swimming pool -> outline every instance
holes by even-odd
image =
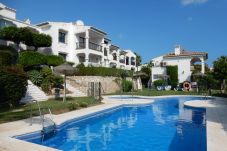
[[[177,97],[171,98],[155,99],[156,101],[152,104],[144,106],[134,106],[120,107],[109,112],[100,114],[91,118],[88,118],[84,120],[67,122],[67,123],[59,127],[56,133],[52,136],[43,140],[39,135],[35,134],[16,137],[20,139],[66,151],[76,150],[85,151],[85,150],[90,151],[125,151],[123,150],[143,151],[206,151],[206,130],[205,109],[200,109],[184,108],[183,101],[199,99],[194,97]]]

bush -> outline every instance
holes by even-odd
[[[112,68],[100,67],[82,67],[82,65],[79,66],[81,67],[78,67],[79,65],[76,67],[80,70],[74,74],[78,76],[113,76],[120,77],[122,74],[122,72],[127,72],[127,76],[132,76],[133,72],[134,71],[129,71],[121,69]]]
[[[42,73],[43,77],[51,76],[52,74],[52,70],[48,67],[43,67],[40,72]]]
[[[13,64],[12,63],[12,54],[10,52],[4,51],[0,51],[0,66],[5,66]]]
[[[86,102],[82,102],[78,105],[81,107],[88,107],[88,103]]]
[[[156,80],[155,82],[154,80],[154,84],[157,88],[157,86],[161,86],[165,84],[165,81],[163,80]]]
[[[45,79],[42,81],[41,88],[45,93],[50,94],[51,92],[51,81],[50,83],[49,79]]]
[[[0,30],[0,39],[12,41],[18,44],[19,44],[21,40],[20,36],[20,32],[19,28],[12,26],[8,26],[10,27],[5,27]]]
[[[38,47],[50,47],[52,43],[52,38],[48,35],[36,33],[33,33],[32,35],[33,45],[36,49],[36,51]]]
[[[33,67],[43,65],[47,64],[46,63],[46,59],[45,55],[42,54],[37,52],[31,51],[22,51],[24,52],[20,52],[19,57],[19,64],[23,65],[25,69],[33,69]]]
[[[178,84],[178,66],[167,66],[167,75],[169,76],[168,83],[170,85],[173,87],[176,87]]]
[[[133,83],[132,82],[127,80],[123,80],[122,83],[123,92],[130,92],[131,91],[133,87]]]
[[[52,55],[49,55],[45,56],[47,61],[47,65],[52,66],[57,66],[64,63],[64,58],[61,56]]]
[[[84,68],[86,66],[82,63],[81,63],[77,65],[76,68]]]
[[[52,80],[53,84],[53,87],[60,88],[61,86],[64,82],[63,77],[61,76],[55,76],[57,75],[53,76],[53,82]]]
[[[76,63],[68,61],[67,62],[68,64],[72,66]]]
[[[1,51],[8,52],[12,55],[11,65],[12,64],[16,64],[18,61],[19,54],[17,50],[12,47],[8,46],[0,45],[0,53]]]
[[[40,86],[41,82],[42,84],[43,76],[42,75],[39,71],[35,70],[31,70],[33,71],[29,71],[28,74],[29,78],[32,82],[34,84],[38,86]]]
[[[78,109],[80,105],[77,103],[76,103],[71,102],[67,104],[69,110],[74,110]]]
[[[10,106],[15,106],[19,105],[19,102],[21,98],[25,95],[27,88],[27,78],[26,74],[21,67],[17,66],[12,66],[8,67],[1,67],[0,70],[0,104],[7,104]]]

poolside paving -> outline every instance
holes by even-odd
[[[221,98],[214,98],[216,99],[211,99],[204,101],[198,100],[188,101],[184,103],[185,106],[201,108],[206,108],[206,114],[207,122],[206,120],[207,132],[207,151],[227,151],[227,99]]]
[[[207,151],[227,151],[227,117],[226,119],[227,111],[227,100],[222,98],[216,98],[213,100],[209,100],[203,101],[199,100],[195,102],[196,101],[189,101],[185,102],[185,106],[196,107],[200,107],[206,108],[207,126]],[[57,151],[59,150],[44,146],[43,146],[12,138],[12,136],[15,136],[42,130],[39,117],[34,117],[34,123],[30,126],[30,119],[26,119],[7,123],[0,124],[0,151],[15,151],[19,150],[28,151]],[[69,112],[57,115],[53,115],[54,122],[59,125],[69,120],[78,118],[83,117],[90,114],[91,115],[95,113],[113,108],[124,105],[132,105],[145,104],[143,105],[149,104],[153,102],[152,98],[173,97],[177,96],[170,96],[148,97],[142,97],[146,99],[123,99],[109,98],[109,96],[104,96],[103,104]]]

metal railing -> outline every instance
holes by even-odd
[[[89,49],[90,49],[102,52],[102,46],[95,43],[89,42]]]
[[[84,49],[85,47],[85,42],[77,42],[76,45],[76,49]]]
[[[89,49],[90,49],[102,52],[102,46],[95,43],[89,42]],[[86,43],[84,42],[77,42],[76,45],[76,49],[85,49],[86,47]]]
[[[42,133],[48,133],[52,131],[55,131],[55,126],[56,128],[55,121],[54,123],[52,113],[49,107],[41,108],[39,102],[36,100],[32,100],[30,104],[30,117],[31,121],[30,125],[34,124],[33,123],[33,115],[32,104],[36,103],[38,107],[39,115],[41,120],[42,128]],[[42,110],[45,110],[43,109],[47,109],[49,113],[50,117],[51,118],[45,117],[44,118],[44,113],[43,115]],[[49,128],[50,127],[52,128]]]

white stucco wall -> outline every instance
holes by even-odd
[[[161,57],[157,57],[153,59],[152,59],[154,66],[153,68],[152,66],[152,81],[158,80],[154,78],[155,73],[156,74],[166,74],[166,67],[161,67],[160,64],[161,62],[166,63],[166,66],[178,66],[178,82],[181,83],[185,81],[191,81],[191,70],[190,66],[191,66],[190,60],[191,62],[191,57],[181,57],[167,58],[163,58],[163,56],[159,56]]]
[[[1,3],[0,4],[0,15],[4,16],[9,18],[16,19],[16,10],[12,9],[9,8]]]

